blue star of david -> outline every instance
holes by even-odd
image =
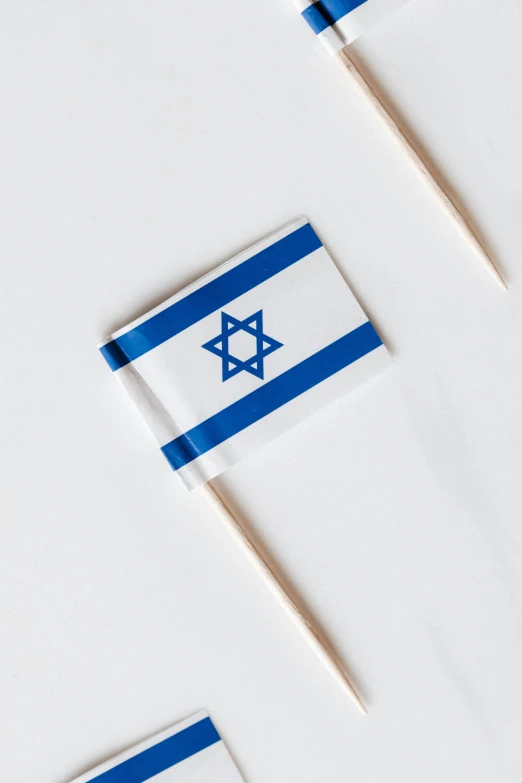
[[[222,359],[222,382],[226,381],[243,370],[259,378],[264,380],[264,358],[284,345],[263,333],[263,312],[260,310],[244,320],[239,320],[221,311],[221,334],[201,346]],[[232,335],[241,331],[245,332],[255,337],[255,353],[245,360],[241,360],[230,353],[229,346],[229,340]]]

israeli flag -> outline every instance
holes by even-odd
[[[207,713],[201,712],[147,740],[74,780],[72,783],[144,783],[148,781],[152,783],[243,783],[243,779],[233,762],[215,727]]]
[[[297,7],[303,17],[329,51],[334,52],[349,44],[379,22],[387,15],[401,8],[409,0],[316,0],[294,0]]]
[[[142,413],[173,470],[188,489],[193,489],[230,467],[239,459],[382,370],[391,360],[372,324],[367,319],[308,220],[302,218],[224,264],[117,333],[99,347],[101,352]]]

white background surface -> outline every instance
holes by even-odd
[[[495,252],[511,290],[504,295],[481,267],[362,101],[286,0],[164,1],[72,0],[0,3],[2,60],[1,211],[2,525],[0,535],[0,779],[8,783],[64,783],[96,763],[201,707],[208,708],[249,783],[463,783],[518,783],[521,778],[522,453],[521,134],[522,11],[518,0],[416,0],[357,44],[356,49],[414,126],[469,206]],[[392,371],[238,465],[221,482],[280,560],[350,665],[372,715],[364,720],[319,666],[197,493],[185,494],[95,350],[97,340],[223,260],[300,214],[308,215],[395,357]]]

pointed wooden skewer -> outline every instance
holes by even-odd
[[[338,683],[354,702],[363,714],[368,714],[366,709],[351,683],[348,676],[333,650],[319,630],[314,628],[311,619],[299,608],[286,587],[282,576],[278,575],[251,539],[232,511],[222,498],[211,480],[201,486],[206,498],[229,532],[240,546],[252,565],[260,575],[319,658]],[[161,421],[168,423],[169,432],[176,431],[168,413],[151,391],[132,363],[126,365],[127,372],[118,375],[125,388],[147,422]]]
[[[276,573],[256,546],[233,513],[218,493],[212,481],[208,481],[202,488],[207,499],[228,530],[233,536],[253,566],[282,606],[315,653],[338,683],[350,697],[364,715],[369,714],[328,642],[320,632],[314,628],[311,621],[296,604],[285,587],[283,578]]]
[[[344,46],[335,55],[340,62],[375,108],[386,125],[425,180],[432,188],[440,203],[453,220],[469,243],[474,249],[488,270],[503,289],[508,290],[506,284],[494,263],[481,242],[472,229],[469,223],[459,210],[452,199],[439,182],[435,174],[423,158],[406,131],[392,115],[359,68],[351,57],[348,46]]]

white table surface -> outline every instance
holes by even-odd
[[[2,413],[0,567],[0,781],[7,783],[64,783],[97,762],[202,707],[208,708],[249,783],[518,783],[522,778],[522,294],[522,89],[521,6],[518,0],[416,0],[355,45],[356,50],[414,127],[476,218],[512,290],[504,295],[477,261],[372,113],[300,19],[289,0],[173,0],[50,0],[1,3],[0,7],[1,79],[0,172]],[[348,663],[372,714],[364,720],[311,655],[198,493],[181,488],[95,349],[100,338],[192,279],[302,213],[309,217],[394,355],[394,369],[231,469],[220,481],[288,572]]]

